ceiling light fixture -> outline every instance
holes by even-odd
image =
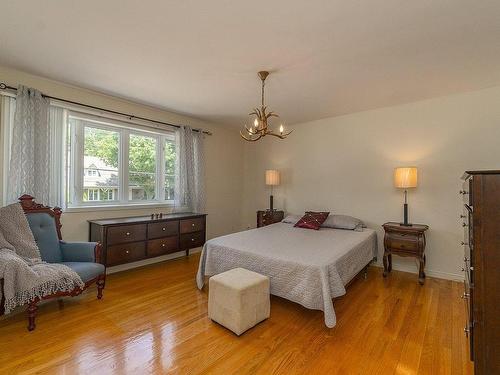
[[[283,139],[287,137],[293,130],[285,133],[283,124],[281,123],[279,128],[279,132],[273,132],[268,126],[268,119],[272,117],[278,117],[280,116],[271,111],[266,113],[267,106],[265,106],[264,95],[265,81],[270,72],[265,71],[260,71],[258,74],[262,82],[261,101],[261,108],[255,108],[248,116],[254,116],[253,126],[248,127],[244,124],[244,130],[240,130],[241,137],[247,141],[254,142],[267,135],[271,135]]]

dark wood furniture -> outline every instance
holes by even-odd
[[[464,330],[469,339],[471,361],[474,361],[475,374],[500,374],[500,171],[468,171],[462,177],[464,181],[463,188],[460,193],[463,197],[463,212],[461,216],[464,233],[462,244],[464,248],[464,292],[462,296],[465,302],[468,316]]]
[[[108,266],[113,266],[159,256],[184,250],[189,256],[189,249],[204,246],[206,235],[206,214],[177,213],[164,215],[160,218],[155,219],[150,216],[117,218],[112,219],[90,220],[89,237],[91,241],[98,241],[102,243],[104,264]]]
[[[261,227],[275,223],[279,222],[284,219],[284,211],[273,210],[273,211],[268,210],[262,211],[264,210],[260,210],[258,211],[257,212],[257,227]]]
[[[425,252],[425,247],[426,243],[425,232],[430,228],[426,225],[414,224],[410,226],[405,226],[395,222],[389,222],[382,225],[385,231],[384,242],[384,254],[383,258],[384,270],[383,275],[385,278],[392,269],[392,254],[415,257],[419,260],[419,283],[423,286],[425,278],[425,272],[424,270],[426,261]]]
[[[95,278],[85,282],[83,289],[77,287],[71,291],[67,292],[59,292],[39,298],[39,297],[36,298],[28,304],[27,310],[28,320],[28,330],[32,331],[36,328],[35,321],[38,308],[37,305],[41,300],[44,300],[66,296],[76,296],[80,294],[91,285],[96,284],[98,289],[97,296],[98,299],[102,299],[103,291],[105,286],[106,274],[104,270],[104,273]],[[32,196],[25,194],[19,198],[20,203],[26,215],[40,213],[46,213],[54,218],[58,240],[62,242],[61,230],[62,226],[60,219],[62,211],[58,206],[53,208],[35,202]],[[94,259],[95,263],[102,263],[101,243],[96,243],[94,249]],[[0,302],[0,315],[4,314],[4,296],[2,292],[2,299]],[[0,287],[3,288],[3,279],[0,279]]]

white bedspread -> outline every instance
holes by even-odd
[[[361,232],[346,230],[322,228],[318,231],[293,227],[293,224],[277,223],[264,227],[245,231],[212,239],[206,242],[201,255],[197,278],[197,285],[200,290],[204,284],[204,276],[211,276],[238,267],[242,267],[270,277],[271,285],[271,294],[296,302],[307,308],[324,311],[325,325],[331,328],[335,326],[336,320],[332,299],[346,293],[345,285],[377,255],[377,239],[375,231],[366,228]]]

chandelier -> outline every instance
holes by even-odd
[[[247,141],[254,142],[267,135],[271,135],[283,139],[287,137],[293,130],[289,131],[285,133],[283,124],[280,123],[279,132],[275,132],[268,127],[268,120],[272,117],[279,117],[277,114],[271,111],[266,113],[267,106],[265,106],[264,95],[265,81],[270,72],[264,71],[260,71],[258,74],[262,82],[261,97],[261,104],[260,109],[256,108],[248,115],[254,117],[253,126],[248,127],[244,124],[244,130],[240,130],[241,137]]]

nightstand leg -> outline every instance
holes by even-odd
[[[425,256],[421,256],[419,262],[420,263],[419,270],[419,282],[422,286],[424,284],[425,276],[424,268],[425,266]]]
[[[383,277],[386,277],[388,273],[388,269],[387,258],[388,257],[387,252],[384,252],[383,261],[384,268]]]
[[[390,252],[388,255],[388,271],[391,272],[392,270],[392,255]]]

